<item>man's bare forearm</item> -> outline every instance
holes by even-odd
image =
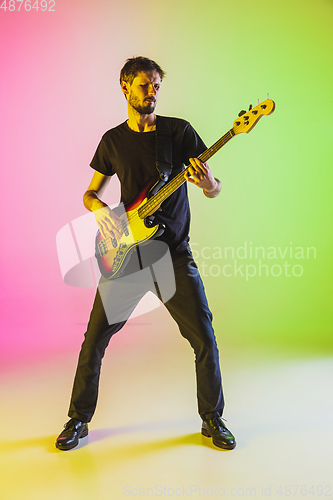
[[[99,199],[97,194],[96,191],[91,190],[87,190],[84,195],[83,198],[83,202],[85,207],[90,211],[94,211],[104,207],[107,206],[106,204]]]

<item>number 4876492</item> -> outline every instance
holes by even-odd
[[[28,0],[4,0],[0,6],[0,9],[3,9],[5,11],[16,11],[14,10],[20,11],[21,9],[27,11],[35,10],[36,11],[55,11],[55,0],[38,0],[34,1]]]

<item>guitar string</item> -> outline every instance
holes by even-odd
[[[165,186],[161,189],[148,201],[142,206],[138,210],[140,218],[144,218],[150,213],[152,209],[159,205],[165,198],[169,196],[185,182],[184,173],[192,166],[190,165],[183,170],[171,181]],[[205,162],[219,150],[223,146],[224,146],[235,134],[232,128],[222,137],[208,149],[204,152],[198,157],[202,162]],[[168,192],[167,196],[163,195]]]

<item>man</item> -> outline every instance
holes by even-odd
[[[100,142],[91,164],[95,172],[84,198],[84,206],[94,213],[102,238],[110,236],[118,243],[124,231],[119,218],[100,198],[112,175],[117,174],[121,184],[121,200],[124,204],[131,203],[157,173],[156,167],[155,132],[160,119],[154,112],[159,95],[164,72],[156,62],[143,57],[128,59],[121,71],[120,84],[128,105],[128,120],[105,133]],[[212,315],[208,306],[203,285],[188,245],[190,215],[186,182],[185,182],[162,203],[161,211],[155,212],[156,222],[165,223],[165,232],[156,239],[168,244],[171,255],[176,287],[175,293],[164,304],[179,326],[180,332],[190,343],[195,353],[198,407],[202,421],[202,435],[213,438],[215,446],[225,449],[232,449],[236,446],[235,439],[221,419],[224,403],[217,345],[212,325]],[[80,439],[88,434],[88,425],[96,408],[101,362],[106,348],[113,334],[122,328],[137,303],[147,290],[142,284],[129,286],[124,293],[119,293],[122,280],[108,280],[102,277],[96,295],[84,341],[81,348],[68,414],[70,418],[55,445],[63,451],[76,447]],[[201,188],[206,197],[215,198],[221,190],[221,182],[214,177],[207,164],[197,158],[207,147],[187,121],[170,117],[169,121],[172,133],[172,179],[184,169],[184,163],[191,165],[185,176],[186,180]],[[114,303],[118,304],[111,315],[107,305]],[[123,317],[115,319],[120,308],[125,311]],[[131,274],[127,279],[131,282]]]

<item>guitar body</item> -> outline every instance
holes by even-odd
[[[106,279],[114,279],[120,277],[124,272],[125,268],[133,253],[139,244],[144,244],[150,240],[155,238],[163,233],[165,226],[162,224],[152,225],[151,221],[147,217],[143,219],[139,216],[139,209],[145,205],[149,198],[149,191],[156,180],[152,179],[132,204],[126,206],[121,205],[113,210],[121,220],[123,233],[118,243],[111,236],[105,240],[99,230],[97,234],[95,244],[95,253],[101,273]]]

